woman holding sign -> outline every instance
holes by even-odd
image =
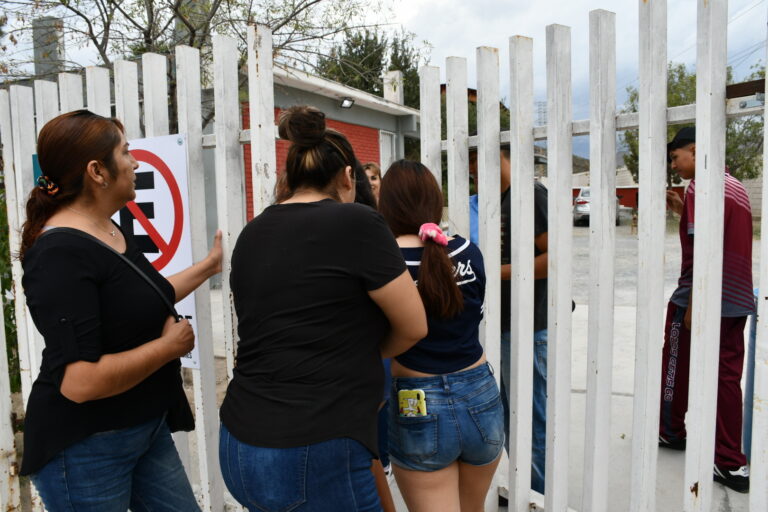
[[[286,161],[287,198],[265,209],[244,228],[233,250],[231,280],[239,337],[236,368],[221,409],[220,460],[224,480],[232,495],[250,511],[287,510],[294,512],[351,512],[380,510],[370,463],[377,452],[376,425],[384,378],[381,358],[401,353],[426,334],[424,309],[393,237],[381,216],[369,207],[351,203],[355,200],[354,152],[344,135],[326,128],[324,113],[311,107],[292,107],[282,114],[279,125],[280,136],[292,142]]]
[[[188,320],[177,319],[173,305],[221,269],[220,233],[216,236],[213,249],[204,260],[167,279],[160,275],[111,217],[135,197],[134,172],[138,165],[128,148],[121,122],[82,110],[60,115],[43,126],[38,139],[37,155],[43,174],[28,198],[19,256],[24,269],[23,286],[32,317],[45,342],[40,373],[32,388],[25,417],[24,450],[21,475],[30,475],[48,510],[82,510],[112,512],[156,510],[185,512],[199,509],[171,437],[171,431],[194,429],[193,418],[182,385],[179,359],[194,347],[194,334]]]

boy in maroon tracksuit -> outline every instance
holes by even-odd
[[[747,316],[754,311],[752,279],[752,220],[749,199],[743,185],[726,171],[724,185],[724,229],[722,298],[717,406],[714,476],[715,480],[738,492],[749,492],[749,474],[746,458],[741,450],[742,416],[742,397],[740,384],[744,355],[744,329]],[[680,236],[682,252],[682,266],[677,288],[670,299],[667,313],[663,354],[659,446],[684,451],[686,436],[684,420],[688,405],[688,384],[690,351],[691,301],[693,270],[695,179],[695,128],[689,127],[680,130],[668,145],[668,155],[671,166],[682,178],[692,180],[682,201],[675,191],[667,191],[667,207],[681,215]]]

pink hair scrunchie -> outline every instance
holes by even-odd
[[[426,241],[429,239],[441,246],[448,246],[448,238],[439,227],[439,226],[433,223],[426,223],[422,224],[419,230],[419,236],[422,241]]]

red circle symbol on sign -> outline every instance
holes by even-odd
[[[171,195],[173,206],[173,229],[170,238],[167,242],[134,201],[128,202],[126,206],[145,231],[160,252],[160,256],[151,262],[155,269],[159,271],[167,265],[173,257],[179,247],[182,236],[183,224],[183,204],[180,189],[171,171],[162,159],[153,153],[145,150],[135,149],[130,152],[138,162],[144,162],[154,167],[161,175],[167,184]]]

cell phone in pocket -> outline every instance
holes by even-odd
[[[401,417],[418,417],[427,415],[427,405],[424,391],[420,389],[414,389],[410,390],[406,389],[398,390],[399,413]]]

